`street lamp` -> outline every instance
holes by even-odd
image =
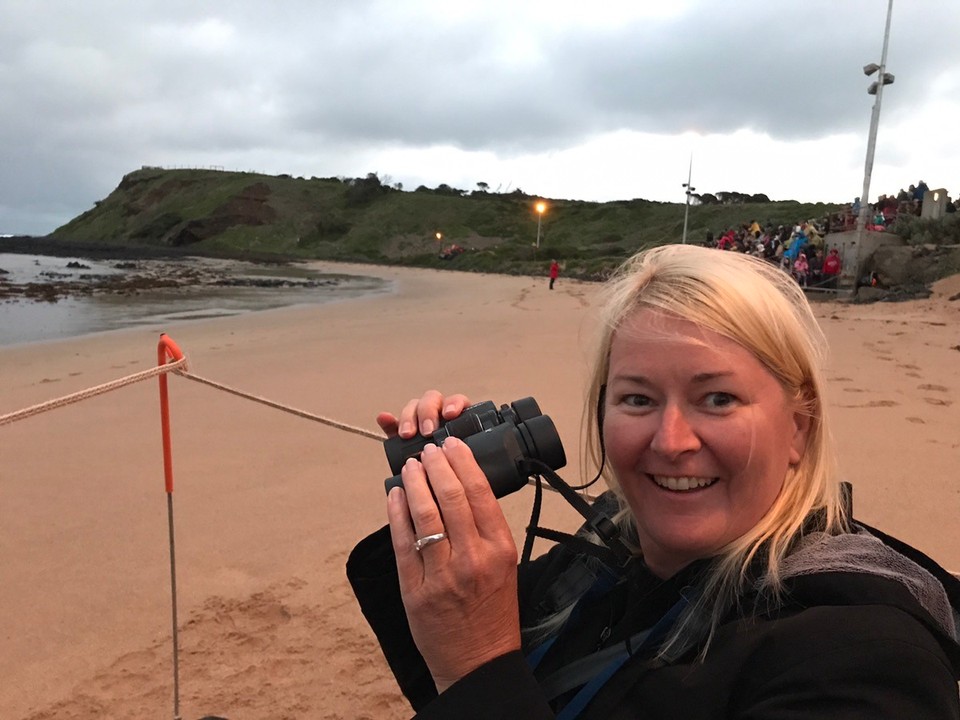
[[[688,171],[688,181],[681,186],[685,188],[686,201],[682,239],[682,243],[686,244],[689,208],[691,196],[696,189],[691,185],[692,173],[692,153],[691,153]]]
[[[887,13],[882,51],[880,64],[870,63],[863,67],[864,74],[869,77],[875,73],[879,73],[877,78],[868,88],[867,93],[876,97],[872,110],[865,165],[865,171],[861,201],[861,206],[857,221],[858,243],[858,253],[861,244],[867,216],[869,212],[869,194],[882,96],[884,86],[894,82],[894,75],[886,72],[886,62],[891,22],[893,0],[889,0]]]
[[[541,226],[542,216],[546,209],[546,203],[542,201],[538,201],[535,205],[535,209],[538,214],[538,222],[536,244],[536,248],[539,249],[540,243]]]

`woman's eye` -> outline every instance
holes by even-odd
[[[630,407],[648,407],[651,403],[650,397],[640,394],[629,394],[622,396],[621,401],[620,402]]]
[[[714,392],[708,394],[705,399],[705,404],[712,408],[728,408],[736,402],[736,398],[732,394],[724,392]]]

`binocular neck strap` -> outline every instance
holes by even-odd
[[[521,559],[522,564],[528,562],[532,553],[532,547],[535,536],[563,543],[580,552],[594,556],[614,568],[622,567],[634,556],[620,538],[620,530],[608,516],[589,504],[574,490],[548,465],[536,459],[528,458],[521,462],[522,469],[537,478],[534,506]],[[542,501],[542,491],[541,478],[545,479],[586,521],[588,525],[603,543],[603,547],[584,538],[557,531],[539,527],[538,524]]]

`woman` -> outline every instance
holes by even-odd
[[[347,573],[402,689],[422,718],[919,718],[959,718],[956,678],[960,675],[960,649],[946,588],[950,576],[908,547],[895,550],[851,520],[834,469],[820,363],[824,339],[798,285],[784,272],[752,257],[688,246],[667,246],[639,253],[608,285],[586,406],[586,454],[603,473],[615,498],[618,521],[635,554],[624,568],[606,568],[561,544],[516,572],[517,553],[509,528],[466,444],[451,438],[403,466],[403,485],[387,496],[389,526],[356,546]],[[383,412],[377,420],[388,435],[428,434],[467,407],[467,398],[430,392],[406,405],[399,417]]]

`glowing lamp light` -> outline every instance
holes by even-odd
[[[540,244],[541,224],[542,216],[546,209],[546,203],[543,201],[538,201],[534,207],[538,214],[537,237],[535,245],[536,248],[539,248]]]

